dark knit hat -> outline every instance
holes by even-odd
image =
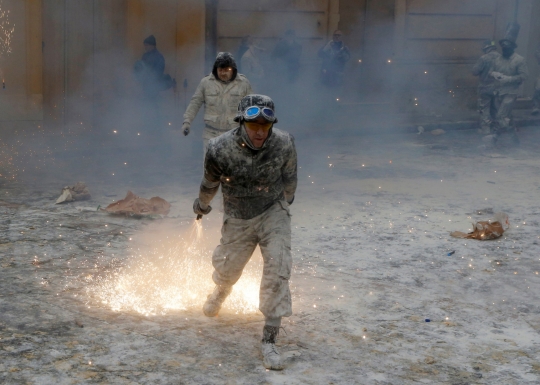
[[[488,39],[483,42],[482,50],[487,50],[492,48],[496,48],[495,41],[491,40],[492,39]]]
[[[150,35],[150,36],[146,38],[143,42],[143,44],[147,44],[150,45],[155,46],[157,45],[156,41],[156,37],[155,39],[154,35]]]

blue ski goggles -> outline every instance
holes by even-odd
[[[270,122],[274,122],[276,119],[274,111],[270,108],[266,107],[251,106],[244,111],[243,116],[245,120],[253,120],[257,118],[262,115],[266,120]]]

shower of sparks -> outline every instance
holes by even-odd
[[[0,181],[5,180],[12,180],[16,179],[17,174],[19,170],[15,164],[16,163],[14,158],[18,156],[19,154],[17,146],[12,144],[11,145],[6,143],[0,142]]]
[[[172,310],[201,309],[207,297],[214,289],[212,278],[213,268],[211,264],[212,252],[205,247],[202,221],[195,221],[185,239],[172,246],[166,245],[144,253],[140,251],[124,264],[117,263],[105,271],[95,276],[90,275],[84,278],[88,285],[86,290],[90,303],[97,303],[108,307],[117,312],[135,311],[146,316],[163,315]],[[222,311],[243,314],[258,312],[260,278],[262,274],[262,260],[260,253],[256,253],[244,270],[242,277],[234,286],[231,294],[224,303]]]
[[[13,34],[15,30],[15,25],[10,22],[9,18],[10,14],[10,10],[5,10],[3,0],[0,0],[0,59],[8,55],[12,52],[11,46],[11,42]]]

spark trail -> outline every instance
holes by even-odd
[[[147,252],[140,251],[124,262],[114,264],[101,274],[86,277],[86,291],[89,304],[98,304],[108,307],[117,312],[136,312],[146,316],[163,315],[174,310],[201,309],[208,294],[212,292],[214,285],[212,279],[211,250],[205,247],[206,242],[201,221],[194,221],[185,239],[177,240],[170,245],[160,245]],[[258,297],[260,278],[262,274],[262,258],[259,251],[246,267],[242,277],[234,287],[233,292],[224,304],[223,310],[240,314],[254,313],[258,311]]]
[[[14,33],[15,29],[15,25],[11,23],[9,19],[10,11],[5,9],[4,5],[3,0],[0,0],[0,59],[2,59],[8,55],[12,52],[11,43],[12,37]]]

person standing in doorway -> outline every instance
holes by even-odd
[[[246,50],[241,58],[241,67],[243,72],[250,80],[253,86],[258,91],[263,85],[265,74],[264,68],[261,63],[260,56],[261,52],[265,50],[257,46],[251,36],[248,41],[248,49]]]
[[[478,60],[472,70],[472,74],[479,77],[478,96],[478,110],[481,116],[480,129],[480,134],[489,134],[491,130],[491,126],[495,118],[495,80],[491,75],[495,62],[500,56],[496,49],[495,42],[491,40],[485,40],[482,50],[484,54]]]
[[[342,84],[345,65],[350,59],[350,51],[344,44],[342,40],[342,32],[339,30],[334,31],[332,40],[319,50],[318,55],[322,60],[320,76],[321,82],[324,86],[331,88],[339,87]]]
[[[276,63],[280,77],[284,78],[288,84],[292,84],[297,80],[300,70],[300,60],[302,53],[302,45],[296,40],[296,34],[294,30],[289,29],[285,33],[283,38],[277,44],[272,52],[272,56]]]
[[[142,103],[142,109],[144,116],[144,125],[156,129],[163,128],[164,126],[161,110],[161,102],[160,93],[164,90],[163,85],[165,62],[164,56],[157,50],[157,44],[155,36],[150,34],[143,42],[145,52],[140,60],[135,63],[134,69],[136,78],[141,86],[143,98]]]
[[[510,23],[504,38],[499,43],[502,49],[502,55],[496,58],[491,75],[496,81],[495,101],[496,117],[494,132],[491,138],[492,144],[495,145],[503,132],[510,132],[514,143],[518,146],[519,140],[516,127],[513,122],[512,112],[517,98],[520,86],[528,78],[528,69],[525,59],[520,55],[514,52],[517,47],[516,41],[519,31],[519,24],[515,23]]]

